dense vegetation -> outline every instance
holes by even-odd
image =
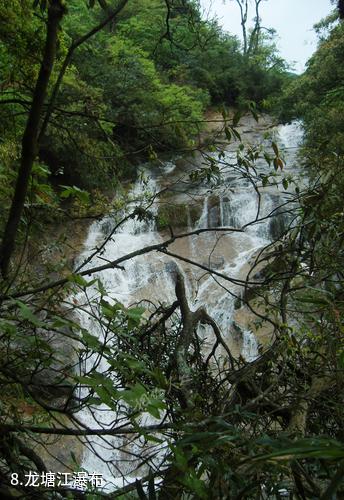
[[[308,62],[307,69],[303,75],[295,80],[285,91],[281,101],[282,110],[281,119],[287,119],[302,118],[306,134],[305,141],[306,148],[313,151],[312,158],[309,164],[316,162],[318,168],[335,155],[343,155],[343,142],[342,138],[343,128],[343,101],[344,97],[343,90],[343,24],[338,22],[336,16],[332,15],[316,26],[319,36],[319,45],[318,49]]]
[[[163,0],[129,2],[114,22],[89,39],[76,50],[64,76],[47,129],[41,139],[39,157],[48,167],[56,182],[77,184],[83,187],[91,188],[122,177],[132,177],[134,172],[130,165],[149,155],[152,148],[158,151],[169,151],[187,147],[199,129],[204,110],[211,104],[243,105],[252,100],[260,104],[267,98],[279,92],[284,73],[284,62],[275,55],[273,45],[267,40],[249,61],[241,54],[238,39],[222,32],[216,21],[202,20],[197,2],[172,2],[167,20],[166,6]],[[37,75],[45,34],[44,18],[40,19],[39,10],[32,9],[32,0],[2,3],[0,14],[1,38],[1,131],[4,154],[18,150],[18,144]],[[57,57],[50,85],[51,91],[71,42],[94,27],[107,14],[99,8],[90,9],[85,1],[75,0],[68,3],[58,42]]]
[[[344,123],[343,59],[344,31],[335,14],[318,26],[321,42],[304,75],[291,79],[271,40],[260,31],[259,16],[243,50],[236,38],[222,32],[216,22],[202,19],[198,3],[191,0],[88,0],[18,0],[0,2],[0,170],[1,286],[0,383],[3,390],[0,405],[0,493],[3,498],[162,498],[204,498],[225,499],[278,498],[284,488],[297,498],[342,498],[344,461],[343,428],[343,188],[342,176]],[[203,308],[194,311],[189,308],[183,276],[174,270],[176,300],[170,304],[137,304],[130,308],[110,299],[101,279],[92,279],[98,269],[86,269],[89,259],[71,272],[53,250],[32,259],[32,250],[45,236],[61,230],[56,221],[100,216],[111,209],[110,241],[122,223],[122,209],[129,199],[121,197],[120,180],[135,178],[139,162],[178,152],[197,150],[204,114],[209,105],[222,107],[225,139],[240,138],[237,128],[239,113],[232,120],[225,107],[279,109],[282,119],[302,118],[306,134],[301,160],[311,180],[309,186],[295,185],[292,179],[283,176],[282,187],[289,190],[288,204],[278,208],[288,215],[289,223],[271,245],[259,252],[237,300],[254,314],[257,329],[269,324],[273,338],[253,363],[233,357],[216,324]],[[32,473],[43,477],[50,466],[49,452],[59,456],[55,439],[62,434],[67,452],[62,459],[75,470],[81,465],[77,437],[92,446],[94,436],[101,436],[110,451],[129,453],[140,478],[114,493],[90,491],[86,494],[74,487],[34,485]],[[219,164],[250,181],[255,192],[275,184],[284,164],[276,143],[266,152],[241,143],[234,167],[215,144],[207,146],[213,154],[204,153],[202,166],[187,179],[213,189],[212,181],[219,182]],[[78,420],[79,409],[97,410],[104,405],[114,413],[110,426],[99,419],[88,428]],[[125,219],[150,220],[152,200],[148,194]],[[169,256],[170,246],[180,236],[170,228],[171,235],[161,243],[138,250],[136,254],[156,251]],[[197,327],[207,324],[215,340],[205,355]],[[102,269],[124,268],[136,256],[130,253],[119,260],[103,262]],[[79,314],[88,308],[100,335],[80,324]],[[263,177],[256,168],[256,161],[265,159],[269,169]],[[216,279],[220,272],[201,263],[194,263]],[[103,192],[117,193],[113,203],[103,203]],[[113,450],[112,436],[119,436],[126,444]],[[157,419],[156,425],[145,425],[144,412]],[[93,253],[101,256],[105,243],[98,243]],[[83,291],[83,303],[70,293]],[[90,389],[84,396],[80,383]]]

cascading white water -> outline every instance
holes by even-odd
[[[153,263],[145,256],[140,256],[125,263],[125,270],[111,269],[97,274],[107,292],[106,299],[109,303],[117,301],[128,307],[132,302],[143,299],[160,300],[170,304],[174,299],[174,286],[170,274],[167,270],[163,257],[156,254]],[[110,486],[110,491],[114,487],[121,487],[125,485],[124,477],[129,477],[136,465],[134,454],[142,455],[144,448],[144,443],[130,443],[130,453],[126,454],[127,443],[125,438],[112,438],[105,440],[96,436],[92,441],[93,450],[86,451],[84,455],[83,466],[87,471],[97,471]],[[130,218],[119,228],[114,237],[109,240],[103,251],[92,258],[83,268],[90,268],[104,263],[104,260],[114,260],[124,255],[149,245],[163,241],[155,229],[155,224],[153,219],[149,221]],[[90,228],[84,251],[78,259],[78,268],[82,265],[94,251],[97,244],[105,238],[115,225],[110,216],[99,222],[95,222]],[[110,427],[113,422],[113,415],[111,410],[104,404],[91,411],[86,409],[79,413],[80,420],[89,428],[98,428],[100,423],[103,428]],[[150,176],[148,182],[135,184],[130,196],[134,201],[122,215],[123,217],[131,212],[134,207],[141,203],[144,208],[147,204],[147,198],[153,197],[157,189],[157,181]],[[80,325],[102,339],[102,332],[96,320],[85,311],[79,309],[78,313]],[[86,360],[85,373],[90,369],[95,361],[96,355]],[[104,372],[109,367],[103,358],[97,369]],[[144,415],[140,423],[153,423],[154,419],[149,415]],[[85,299],[82,292],[74,298],[81,305]],[[97,291],[92,286],[88,296],[97,296]],[[168,161],[166,170],[171,171],[173,166]],[[114,450],[122,450],[119,456],[114,455]],[[153,205],[151,209],[153,213],[157,210]]]
[[[174,280],[170,271],[172,262],[184,274],[191,308],[195,309],[202,305],[206,306],[208,313],[214,318],[221,330],[224,338],[228,343],[233,342],[232,329],[235,295],[240,295],[240,287],[205,272],[156,252],[136,257],[124,263],[125,270],[111,269],[97,274],[108,294],[107,300],[118,300],[126,306],[141,300],[170,304],[175,300],[174,289]],[[173,246],[174,252],[213,268],[234,279],[244,277],[247,270],[248,262],[255,252],[270,241],[270,228],[268,219],[248,226],[245,232],[222,235],[213,232],[191,237],[187,243],[181,240]],[[258,197],[250,184],[231,173],[217,192],[218,206],[212,206],[213,193],[204,197],[201,215],[194,224],[194,228],[222,227],[242,227],[269,214],[276,204],[276,198],[282,199],[278,189],[262,193],[261,207],[258,213]],[[125,222],[104,247],[100,255],[95,255],[86,267],[92,267],[117,258],[146,246],[161,242],[164,238],[157,232],[153,218],[149,223],[132,218]],[[95,451],[104,459],[115,464],[108,467],[91,451],[85,453],[83,465],[87,470],[102,473],[105,479],[117,486],[124,486],[125,480],[133,482],[135,475],[132,471],[136,462],[132,458],[130,463],[124,463],[130,456],[116,456],[113,451],[125,445],[125,440],[112,438],[105,443],[99,438],[94,438]],[[79,266],[89,256],[114,225],[110,216],[94,224],[90,228],[84,251],[79,259]],[[294,152],[300,138],[299,125],[279,127],[281,145],[292,148],[288,157],[295,161]],[[131,194],[133,200],[144,200],[146,191],[153,193],[159,190],[159,177],[146,171],[148,182],[135,184]],[[258,343],[250,329],[242,332],[241,355],[249,362],[258,356]],[[94,334],[100,334],[99,328],[87,311],[79,312],[81,325]],[[105,426],[111,424],[113,416],[104,404],[99,410],[97,416]],[[166,178],[174,173],[175,163],[171,161],[164,163],[162,175],[166,185]],[[97,423],[92,414],[85,411],[79,417],[90,427],[96,427]],[[207,327],[201,326],[199,332],[205,340],[213,334]],[[187,229],[191,229],[191,217],[187,215]],[[154,214],[157,209],[154,204],[149,208]],[[82,304],[83,299],[81,295],[75,298]],[[143,450],[137,449],[138,454]]]

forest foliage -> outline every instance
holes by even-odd
[[[173,151],[192,146],[192,141],[200,129],[204,111],[210,105],[244,105],[249,101],[254,101],[259,105],[278,92],[285,74],[283,60],[273,61],[274,48],[268,39],[249,63],[241,52],[237,38],[222,31],[216,21],[203,19],[198,4],[192,1],[172,2],[167,25],[165,2],[161,0],[129,2],[112,25],[99,32],[78,48],[65,74],[49,124],[40,145],[39,158],[49,169],[54,183],[74,184],[91,189],[109,181],[115,185],[119,178],[136,176],[133,164],[149,156],[151,149],[159,151]],[[2,150],[5,170],[19,149],[19,143],[39,66],[45,34],[44,13],[33,9],[31,0],[2,2],[0,13],[1,44],[0,49],[1,81],[0,85]],[[89,7],[84,0],[70,0],[59,36],[57,58],[50,84],[51,91],[71,42],[99,22],[105,14],[103,10]]]

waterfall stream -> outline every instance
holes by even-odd
[[[258,209],[258,197],[251,184],[237,174],[231,172],[224,175],[222,182],[209,193],[193,193],[192,198],[177,189],[167,203],[186,206],[186,222],[182,230],[186,232],[198,228],[234,227],[239,228],[248,225],[244,232],[224,233],[214,231],[177,240],[168,248],[174,253],[236,279],[245,279],[252,257],[260,249],[270,242],[278,229],[277,219],[263,219],[283,202],[285,194],[280,187],[269,187],[262,190],[259,214]],[[190,307],[195,310],[201,305],[205,306],[209,315],[215,320],[233,353],[251,361],[257,357],[259,342],[250,329],[245,329],[233,336],[233,317],[235,306],[235,297],[241,294],[240,286],[226,281],[188,263],[167,256],[162,253],[156,252],[138,256],[126,262],[123,269],[109,269],[97,274],[108,294],[107,301],[116,300],[127,306],[133,303],[146,300],[171,304],[175,299],[173,271],[176,265],[185,278]],[[129,447],[131,453],[142,453],[142,448],[133,449],[134,445],[119,438],[112,438],[105,441],[98,437],[93,439],[94,450],[86,450],[82,466],[89,471],[102,472],[104,478],[115,486],[120,487],[135,479],[135,459],[125,453]],[[148,221],[129,218],[112,236],[102,250],[87,263],[88,268],[116,259],[146,246],[161,242],[168,238],[164,232],[157,232],[154,218]],[[176,161],[170,160],[157,170],[144,165],[146,183],[138,182],[131,191],[132,204],[127,207],[128,214],[138,203],[146,207],[149,197],[170,183],[176,187],[180,171]],[[287,165],[285,175],[289,172],[297,173],[296,154],[301,135],[300,126],[295,124],[277,127],[278,142],[285,155]],[[78,265],[87,258],[109,233],[116,222],[109,216],[91,226]],[[78,417],[89,427],[110,426],[114,415],[103,405],[98,408],[96,417],[85,410]],[[88,312],[86,306],[78,316],[82,326],[93,333],[101,335],[97,323]],[[207,326],[199,326],[199,333],[205,342],[211,333]],[[199,214],[196,221],[191,216],[191,204],[197,206]],[[155,201],[149,209],[154,216],[159,210],[159,203]],[[233,149],[227,149],[226,160],[234,159]],[[80,304],[85,302],[81,292],[76,298]],[[96,295],[96,289],[90,289],[89,295]],[[257,169],[266,169],[266,165],[262,163]],[[98,458],[97,454],[107,461],[108,465]],[[121,457],[116,450],[122,447]],[[249,226],[256,219],[263,220]],[[152,417],[144,416],[151,422]],[[92,358],[85,363],[93,363]]]

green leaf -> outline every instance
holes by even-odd
[[[87,346],[88,347],[95,351],[103,350],[104,346],[97,337],[91,334],[86,331],[82,331],[82,338],[84,342]]]
[[[231,133],[228,127],[225,127],[224,132],[225,130],[225,135],[228,141],[231,141],[232,138]]]
[[[141,400],[142,403],[144,397],[148,394],[145,388],[142,384],[138,383],[137,383],[130,389],[128,389],[120,392],[120,397],[131,406],[135,406]]]
[[[159,419],[160,417],[160,413],[159,409],[152,405],[148,405],[146,409],[150,415],[151,414],[154,418]]]
[[[334,460],[344,458],[344,447],[342,443],[334,440],[318,438],[307,438],[298,440],[294,442],[290,442],[284,443],[278,440],[273,440],[269,438],[264,438],[258,441],[259,443],[268,445],[279,449],[270,453],[258,456],[253,460],[258,461],[272,459],[288,460],[303,458],[314,458]]]
[[[72,460],[75,465],[79,465],[74,452],[72,451],[70,451],[70,453]]]
[[[238,126],[239,122],[242,117],[242,113],[239,111],[237,111],[234,115],[232,120],[232,124],[234,128],[235,127]]]
[[[161,444],[164,442],[162,439],[160,439],[153,435],[145,433],[142,433],[142,434],[146,440],[154,443]]]
[[[249,104],[249,108],[251,113],[257,123],[259,120],[259,119],[258,115],[256,111],[256,103],[253,101],[252,100]]]
[[[268,185],[269,180],[268,176],[264,176],[262,179],[262,186],[265,187]]]
[[[182,449],[172,445],[170,445],[170,447],[174,454],[176,462],[177,467],[182,471],[186,472],[188,467],[188,461],[186,456]]]
[[[241,136],[238,131],[234,128],[233,130],[232,128],[232,131],[236,138],[240,141],[241,141]]]
[[[155,367],[152,373],[152,374],[156,381],[159,387],[161,387],[165,389],[168,388],[168,381],[164,374],[159,367]]]
[[[319,290],[315,290],[309,289],[310,290],[308,294],[306,295],[298,295],[297,298],[298,302],[314,304],[321,306],[328,306],[332,304],[331,295],[328,297],[326,296],[324,291]]]
[[[16,303],[19,308],[20,315],[22,319],[28,321],[37,327],[44,327],[45,325],[32,311],[25,303],[18,300],[13,301]]]
[[[127,317],[129,321],[128,322],[129,327],[131,328],[135,326],[138,326],[141,320],[142,316],[145,311],[145,308],[141,307],[132,307],[134,308],[127,309],[126,312]]]
[[[158,158],[157,154],[151,145],[150,145],[148,149],[148,156],[150,161],[156,161]]]
[[[273,143],[271,144],[274,152],[277,158],[278,156],[279,158],[279,150],[277,144],[275,142],[271,142]]]
[[[74,283],[82,287],[86,287],[90,285],[89,284],[81,275],[77,274],[70,274],[67,278],[69,282],[70,282]],[[94,279],[93,283],[95,281]]]
[[[98,290],[100,293],[102,297],[107,295],[107,292],[101,280],[98,277],[97,282],[97,286]]]
[[[115,406],[112,400],[111,396],[105,388],[100,386],[96,386],[95,389],[96,392],[100,398],[102,402],[108,406],[110,408],[115,410]]]
[[[188,487],[191,491],[196,493],[197,497],[198,498],[206,500],[209,497],[206,491],[204,482],[202,480],[197,477],[195,471],[190,471],[189,473],[185,475],[181,482]]]
[[[89,203],[89,194],[88,192],[81,189],[76,186],[68,186],[62,185],[59,187],[66,188],[60,193],[60,197],[64,199],[71,197],[75,197],[79,199],[81,202],[86,204]]]
[[[34,174],[35,174],[44,178],[47,178],[51,173],[48,167],[47,166],[40,163],[34,163],[31,173]],[[51,190],[51,186],[49,186],[50,188]]]
[[[264,153],[264,158],[268,165],[271,166],[271,162],[272,160],[270,156],[265,152]]]
[[[344,458],[344,448],[330,447],[332,446],[327,447],[323,446],[319,447],[305,446],[294,447],[288,448],[259,457],[259,460],[267,460],[273,458],[277,459],[286,460],[301,458],[308,458],[331,459],[337,459]]]
[[[283,187],[286,191],[289,185],[289,183],[287,179],[285,178],[284,177],[282,181]]]
[[[107,302],[107,301],[103,299],[100,303],[102,312],[105,317],[110,320],[114,319],[117,316],[118,312],[124,309],[123,305],[118,302],[112,305]]]

